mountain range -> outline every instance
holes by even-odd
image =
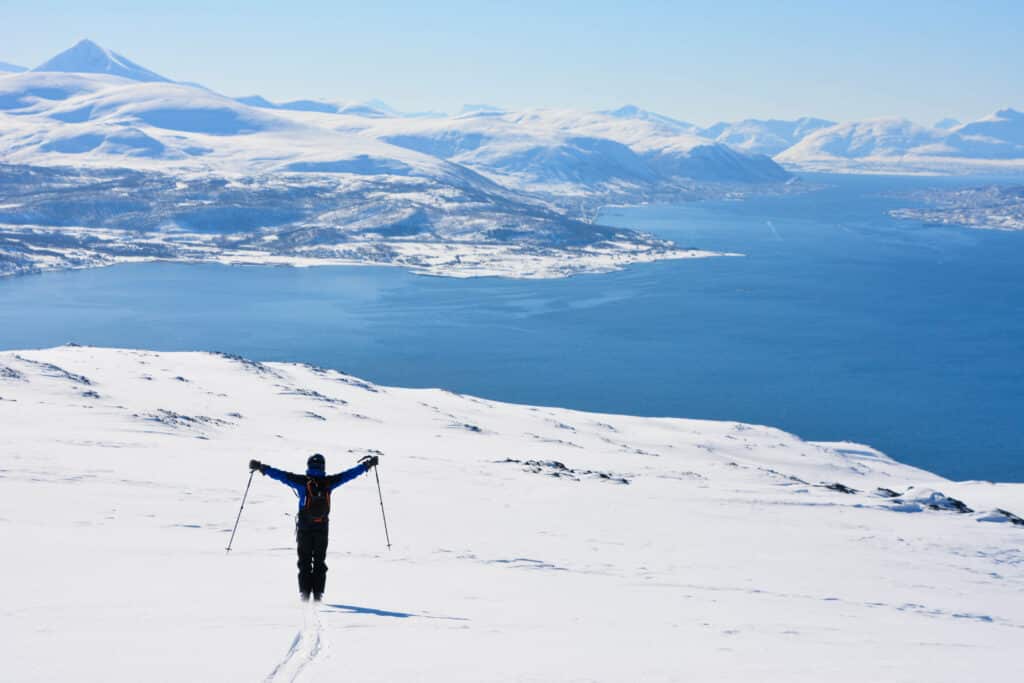
[[[0,89],[0,111],[17,114],[17,127],[5,120],[0,152],[5,161],[137,166],[141,157],[180,167],[264,171],[353,167],[352,158],[368,159],[355,165],[365,170],[432,167],[440,159],[474,171],[511,188],[557,196],[645,197],[686,182],[773,182],[787,179],[786,170],[871,170],[875,168],[960,172],[982,168],[994,172],[1024,168],[1024,114],[1007,108],[978,121],[959,123],[947,118],[931,127],[896,118],[841,123],[807,116],[793,121],[749,119],[703,127],[631,105],[600,112],[545,110],[510,111],[486,104],[466,105],[458,115],[428,114],[404,115],[382,102],[298,100],[276,103],[258,95],[230,98],[193,84],[177,83],[87,39],[29,71],[8,65]],[[261,151],[247,154],[233,137],[258,134],[261,148],[273,137],[274,159]],[[212,144],[182,139],[181,133],[220,137]],[[412,157],[396,148],[419,153]]]
[[[544,110],[505,112],[480,105],[458,116],[400,115],[381,102],[329,103],[306,100],[277,103],[255,96],[235,100],[197,84],[175,82],[87,39],[32,70],[0,78],[0,274],[54,267],[81,267],[139,258],[209,259],[296,263],[353,262],[389,263],[438,274],[549,277],[617,268],[632,262],[703,255],[631,230],[594,225],[589,218],[601,204],[705,196],[788,180],[791,175],[765,156],[747,154],[689,133],[673,123],[632,112],[613,114]]]
[[[609,269],[637,261],[699,254],[636,232],[591,224],[600,206],[610,203],[668,202],[757,191],[788,191],[792,170],[919,172],[1018,172],[1024,169],[1024,115],[1008,108],[976,122],[928,128],[902,120],[838,123],[809,117],[791,121],[753,119],[704,127],[630,105],[600,112],[546,109],[511,111],[485,104],[467,105],[459,114],[401,113],[382,102],[297,100],[276,103],[258,95],[232,98],[195,83],[176,82],[86,39],[29,71],[6,65],[0,80],[0,227],[0,274],[36,269],[105,263],[112,258],[179,258],[184,253],[209,255],[210,244],[254,260],[318,258],[396,263],[430,272],[548,276]],[[58,239],[37,227],[63,230],[59,239],[68,242],[68,228],[160,233],[140,251],[140,238],[110,233],[78,233],[58,258],[49,256]],[[218,235],[170,245],[165,235]]]

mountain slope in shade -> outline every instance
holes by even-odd
[[[23,72],[28,70],[28,68],[17,65],[1,61],[0,62],[0,73],[18,73]]]
[[[125,57],[107,49],[88,39],[83,39],[67,50],[36,67],[33,71],[40,72],[92,73],[116,76],[142,82],[166,82],[170,80],[133,62]]]

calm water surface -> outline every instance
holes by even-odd
[[[957,181],[828,177],[829,188],[794,197],[606,210],[601,221],[653,231],[686,246],[743,252],[743,257],[655,263],[612,274],[539,282],[484,279],[465,281],[414,276],[394,268],[283,268],[169,264],[141,264],[0,280],[0,348],[42,347],[66,342],[166,350],[216,349],[265,360],[295,360],[339,368],[381,383],[408,386],[437,386],[502,400],[625,413],[727,419],[774,425],[814,440],[862,440],[908,462],[951,477],[1024,481],[1024,235],[929,226],[889,219],[884,211],[911,203],[883,193]]]

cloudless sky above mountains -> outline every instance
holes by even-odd
[[[379,98],[403,110],[457,110],[465,102],[485,102],[511,108],[540,106],[603,109],[630,103],[700,124],[750,117],[819,116],[844,120],[904,115],[927,125],[948,115],[967,121],[1004,107],[1024,108],[1024,49],[1021,45],[1024,3],[1009,1],[971,3],[900,1],[758,3],[751,0],[725,3],[558,1],[504,3],[484,0],[425,3],[386,0],[374,3],[312,1],[300,3],[254,1],[233,6],[196,0],[169,2],[84,2],[80,0],[41,0],[31,3],[5,4],[0,13],[0,59],[32,68],[85,36],[155,71],[176,80],[195,81],[232,96],[258,93],[276,100],[303,98],[358,100]]]

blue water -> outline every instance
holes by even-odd
[[[963,181],[829,177],[829,188],[795,197],[606,210],[601,221],[650,230],[687,246],[743,252],[745,257],[652,263],[617,273],[553,281],[459,280],[415,276],[392,268],[280,268],[169,264],[141,264],[0,280],[0,348],[42,347],[66,342],[161,349],[216,349],[266,360],[298,360],[342,369],[385,384],[441,387],[503,400],[623,413],[740,420],[777,426],[811,439],[865,441],[902,460],[956,478],[1024,481],[1024,235],[929,226],[887,218],[885,210],[910,204],[881,193]]]

